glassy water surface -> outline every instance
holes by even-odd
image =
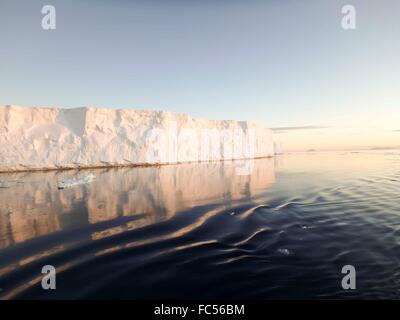
[[[289,154],[272,159],[254,159],[251,175],[237,175],[238,162],[228,162],[172,165],[157,167],[81,170],[0,174],[0,298],[46,299],[61,298],[311,298],[400,298],[400,151],[358,152]],[[92,172],[98,178],[90,184],[59,190],[56,183],[61,179],[82,176]],[[43,290],[41,286],[43,265],[54,265],[57,271],[57,290]],[[349,264],[356,268],[356,290],[343,290],[341,268]]]

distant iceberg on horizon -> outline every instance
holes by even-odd
[[[62,108],[22,107],[9,105],[0,107],[0,172],[35,170],[145,165],[258,158],[274,156],[277,150],[274,144],[271,130],[253,122],[226,120],[211,120],[196,118],[187,115],[161,111],[152,111],[129,109],[111,109],[88,107],[69,109]]]

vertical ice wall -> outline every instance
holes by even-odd
[[[0,171],[10,171],[44,169],[127,165],[154,164],[223,160],[264,157],[273,156],[275,152],[271,131],[257,124],[243,121],[221,121],[193,118],[187,115],[164,112],[128,109],[109,109],[89,107],[72,109],[52,108],[33,108],[13,106],[0,106]]]

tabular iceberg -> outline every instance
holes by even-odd
[[[54,108],[35,108],[12,106],[0,106],[0,171],[14,171],[115,166],[159,164],[256,158],[274,156],[274,148],[272,131],[257,124],[244,121],[230,121],[198,119],[182,114],[177,114],[169,112],[128,109],[112,109],[85,107],[72,109]]]

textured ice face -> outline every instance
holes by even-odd
[[[174,163],[266,157],[274,155],[274,146],[271,131],[256,124],[242,121],[218,121],[202,119],[195,119],[187,115],[153,111],[126,109],[105,109],[90,107],[72,109],[50,108],[28,108],[13,106],[0,106],[0,171],[8,171],[38,169],[75,168],[84,167]]]

